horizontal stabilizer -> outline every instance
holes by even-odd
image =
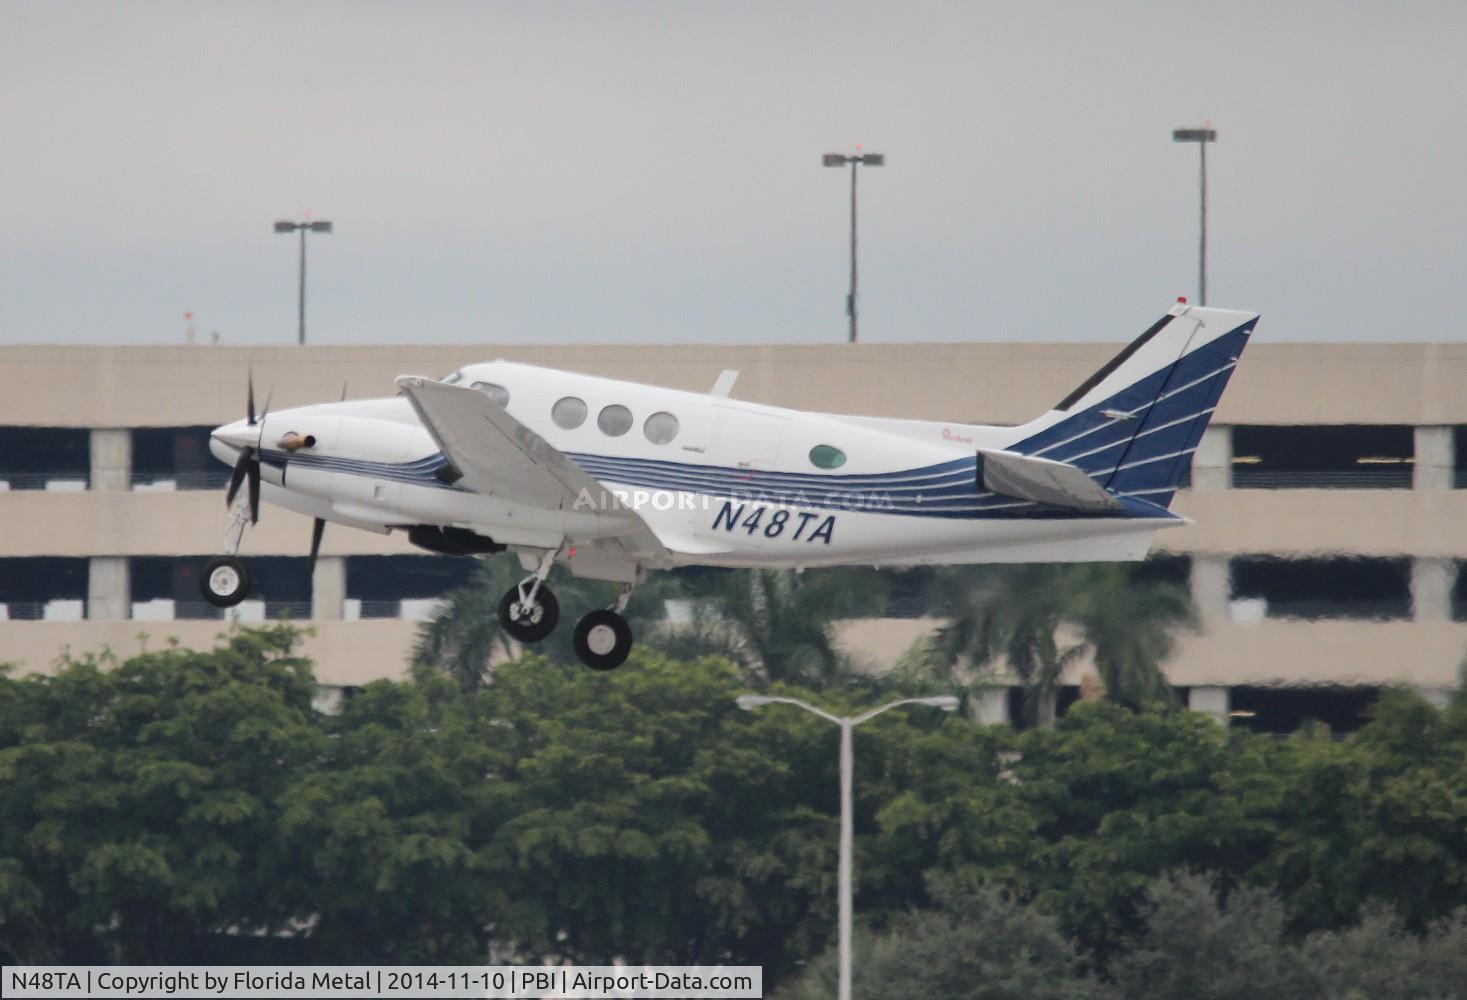
[[[980,450],[978,454],[978,489],[1015,498],[1070,509],[1091,512],[1115,510],[1121,506],[1118,500],[1082,469],[1066,463],[1005,451]]]

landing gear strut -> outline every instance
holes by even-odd
[[[557,625],[559,613],[558,603],[552,591],[544,582],[554,564],[555,550],[543,555],[539,566],[534,574],[506,592],[500,602],[498,612],[501,625],[512,638],[521,643],[538,642],[548,637]]]

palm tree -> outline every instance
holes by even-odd
[[[1131,567],[1112,563],[1074,566],[1078,598],[1073,620],[1082,631],[1110,700],[1135,707],[1146,701],[1174,701],[1173,690],[1161,667],[1173,650],[1179,632],[1197,630],[1200,621],[1187,588],[1162,580],[1138,580]]]
[[[502,555],[478,559],[472,577],[462,586],[447,593],[431,619],[420,627],[413,654],[413,669],[438,671],[456,680],[464,691],[473,691],[487,683],[490,663],[497,657],[511,657],[518,648],[502,629],[497,610],[502,595],[526,576],[514,557]],[[589,610],[611,606],[618,597],[620,586],[613,583],[581,580],[557,567],[548,580],[558,600],[561,624],[551,637],[531,648],[555,661],[575,661],[571,640],[573,624]],[[657,574],[637,589],[624,614],[636,635],[648,635],[665,616],[665,601],[679,592],[678,580],[669,574]]]
[[[938,664],[945,664],[950,677],[958,660],[964,659],[975,668],[984,668],[1002,658],[1025,689],[1025,717],[1032,725],[1053,726],[1058,690],[1064,671],[1084,654],[1084,643],[1062,645],[1058,633],[1074,603],[1074,581],[1065,566],[1054,564],[1027,564],[1014,566],[958,567],[940,574],[934,584],[936,610],[949,618],[948,624],[939,629],[932,647]]]
[[[1025,718],[1032,724],[1053,725],[1059,683],[1065,670],[1090,651],[1110,700],[1134,706],[1149,700],[1171,701],[1172,693],[1161,666],[1173,650],[1177,633],[1198,626],[1195,609],[1186,588],[1162,581],[1137,579],[1133,567],[1122,564],[1032,564],[1013,566],[960,568],[940,574],[933,585],[935,610],[949,619],[926,652],[925,667],[950,683],[957,682],[956,665],[961,658],[978,669],[1003,659],[1025,688]],[[1080,641],[1065,645],[1059,639],[1066,625],[1077,629]]]
[[[657,644],[670,654],[686,657],[711,654],[725,656],[766,680],[820,688],[844,674],[845,659],[836,647],[834,625],[838,619],[877,614],[883,603],[885,587],[874,571],[858,569],[814,570],[801,573],[787,570],[759,569],[708,573],[689,585],[695,600],[694,620],[690,625],[666,631]]]
[[[502,628],[498,615],[498,605],[502,594],[519,579],[513,575],[514,563],[502,558],[479,558],[469,580],[463,585],[447,593],[430,620],[420,626],[412,657],[413,669],[440,672],[455,680],[464,691],[476,690],[485,683],[489,666],[496,655],[509,656],[513,648],[512,642]]]

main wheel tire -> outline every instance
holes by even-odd
[[[246,565],[234,556],[221,556],[210,560],[206,565],[200,581],[200,592],[210,604],[222,608],[232,607],[243,601],[250,591],[251,579]]]
[[[514,587],[506,592],[499,605],[499,619],[506,632],[515,640],[522,643],[540,642],[552,633],[558,622],[558,602],[550,588],[542,583],[537,592],[533,606],[522,603],[519,587]]]
[[[623,616],[611,609],[591,611],[578,622],[573,635],[573,647],[579,659],[591,669],[602,671],[613,670],[625,661],[633,645],[632,631]]]

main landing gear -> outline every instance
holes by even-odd
[[[521,643],[534,643],[547,638],[557,625],[559,614],[558,602],[545,582],[554,561],[555,552],[547,552],[535,573],[505,593],[499,604],[500,622],[510,637]],[[590,668],[600,671],[613,670],[625,661],[633,645],[633,634],[623,614],[633,588],[627,584],[612,608],[595,610],[582,617],[573,632],[573,647],[579,659]]]

